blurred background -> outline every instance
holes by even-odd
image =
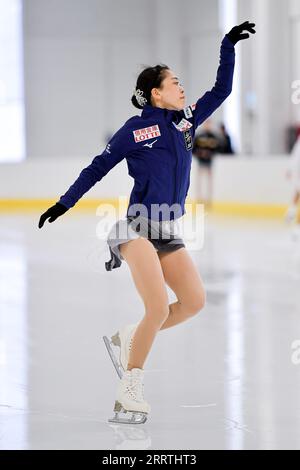
[[[298,0],[253,0],[246,2],[239,0],[213,0],[208,3],[200,0],[189,0],[185,9],[180,1],[108,0],[1,0],[0,39],[0,201],[1,207],[12,207],[27,200],[27,207],[43,199],[55,199],[64,192],[83,167],[90,163],[92,157],[102,152],[109,137],[131,116],[137,111],[131,104],[130,99],[137,77],[143,66],[164,62],[176,71],[186,89],[187,103],[191,104],[214,85],[219,58],[219,50],[222,37],[234,25],[248,19],[257,23],[257,35],[236,46],[236,64],[233,91],[229,99],[212,116],[213,124],[218,131],[220,122],[224,123],[236,154],[234,159],[216,159],[214,175],[213,197],[216,208],[226,210],[238,210],[233,204],[264,205],[280,215],[289,198],[289,186],[283,175],[287,157],[299,133],[300,111],[300,55],[298,50],[300,42],[300,8]],[[131,191],[132,181],[124,173],[127,164],[124,160],[95,189],[94,187],[83,199],[113,198]],[[193,168],[189,197],[193,200],[199,196],[197,192],[197,171]]]
[[[192,449],[299,448],[300,437],[299,394],[300,341],[299,320],[300,239],[283,220],[287,210],[294,202],[294,186],[287,176],[292,152],[300,130],[300,2],[296,0],[71,0],[0,0],[0,448],[118,448]],[[106,427],[114,402],[116,379],[101,339],[125,323],[138,321],[144,311],[126,264],[108,274],[103,267],[110,254],[96,235],[96,206],[107,201],[117,206],[120,196],[128,198],[133,185],[124,160],[97,184],[61,219],[38,230],[39,216],[62,195],[97,154],[101,154],[110,138],[129,117],[140,113],[130,103],[138,74],[144,66],[165,63],[175,71],[185,88],[188,104],[192,104],[215,84],[221,39],[233,26],[248,20],[256,23],[256,34],[236,45],[236,64],[232,95],[198,130],[187,202],[205,202],[205,245],[190,251],[207,289],[207,302],[203,313],[180,327],[161,332],[147,365],[146,393],[154,412],[146,427],[135,430]],[[213,161],[209,170],[200,164],[202,148]]]

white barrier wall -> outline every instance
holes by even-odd
[[[218,25],[218,0],[189,0],[185,6],[181,0],[132,0],[128,1],[118,0],[25,0],[24,5],[24,51],[26,146],[28,159],[51,158],[84,158],[99,148],[98,143],[117,131],[129,117],[140,113],[130,102],[137,77],[144,65],[154,65],[161,62],[168,64],[176,73],[185,86],[188,105],[214,86],[219,59],[219,51],[222,38]],[[215,112],[215,118],[222,120],[222,108]]]
[[[288,203],[291,196],[291,188],[289,183],[285,178],[285,174],[289,156],[282,156],[253,159],[245,157],[230,157],[220,156],[215,158],[213,173],[214,200],[218,202],[232,202],[248,204],[277,205],[284,205]],[[57,199],[65,192],[78,176],[81,170],[89,164],[92,159],[53,159],[40,158],[28,160],[20,164],[4,164],[0,166],[0,199]],[[123,160],[87,193],[83,197],[89,199],[114,198],[121,196],[128,196],[133,186],[133,180],[128,174],[126,160]],[[188,197],[194,199],[198,197],[198,164],[193,158],[191,177],[191,182]]]
[[[220,157],[215,159],[214,172],[214,200],[220,202],[233,202],[245,204],[284,205],[289,203],[291,195],[291,185],[285,176],[287,168],[289,164],[289,155],[282,155],[284,156],[251,158],[234,158]]]

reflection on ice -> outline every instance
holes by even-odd
[[[0,245],[0,416],[6,411],[23,410],[27,409],[27,319],[27,271],[25,253],[23,247],[16,245],[2,242]],[[10,437],[14,437],[14,442],[6,441],[2,439],[0,448],[15,448],[16,442],[18,442],[18,448],[26,448],[26,417],[23,419],[18,419],[18,425]],[[4,436],[6,435],[4,426]]]

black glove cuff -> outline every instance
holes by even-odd
[[[64,212],[68,211],[68,208],[59,202],[56,202],[55,206],[58,208],[61,214],[66,213]]]
[[[225,36],[229,39],[231,43],[235,46],[238,41],[238,40],[235,35],[234,35],[229,32],[229,34],[228,32]]]

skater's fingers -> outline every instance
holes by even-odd
[[[250,35],[248,33],[246,34],[241,34],[239,39],[242,40],[249,38]]]
[[[239,25],[239,28],[245,28],[250,24],[248,20]]]
[[[246,27],[248,28],[243,28],[246,30],[252,33],[256,33],[255,29],[253,28],[255,27]]]
[[[238,26],[239,30],[241,31],[245,30],[249,31],[254,29],[253,28],[257,25],[255,23],[251,23],[248,21],[245,22]]]
[[[248,20],[239,25],[239,27],[244,27],[244,28],[249,26],[251,27],[255,26],[255,23],[251,22]]]
[[[49,210],[48,210],[43,214],[41,216],[39,222],[39,228],[42,228],[47,219],[52,215],[50,213],[49,215]]]
[[[41,228],[42,228],[46,220],[49,216],[47,213],[47,212],[43,214],[42,214],[41,218],[40,216],[38,227]]]

